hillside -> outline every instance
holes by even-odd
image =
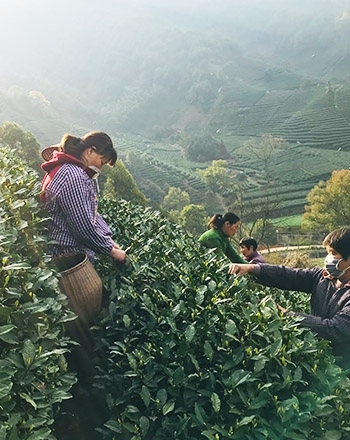
[[[249,203],[255,203],[267,193],[260,189],[263,177],[260,161],[242,147],[244,140],[250,137],[258,138],[264,133],[270,133],[276,136],[282,136],[288,143],[285,149],[275,152],[271,159],[270,169],[278,189],[278,196],[284,201],[280,203],[276,216],[303,212],[305,196],[319,180],[328,178],[334,169],[340,169],[349,163],[350,130],[347,106],[350,89],[347,85],[336,85],[332,91],[326,84],[316,84],[303,89],[277,90],[249,89],[239,91],[232,88],[221,88],[220,97],[207,116],[192,106],[181,119],[182,127],[192,126],[190,132],[208,132],[223,140],[231,154],[229,166],[234,179],[240,172],[248,177],[245,197]],[[192,203],[202,203],[205,189],[204,185],[195,172],[198,166],[202,168],[208,164],[191,163],[186,160],[181,143],[185,132],[177,126],[169,132],[178,136],[175,141],[168,138],[156,141],[151,137],[126,133],[112,133],[121,156],[134,176],[140,187],[155,205],[159,204],[170,186],[180,187],[190,193]],[[68,123],[63,120],[43,117],[36,119],[24,121],[24,125],[32,131],[42,145],[53,143],[60,139],[62,133],[69,131],[80,136],[89,130],[88,126]],[[270,194],[275,194],[277,189],[273,188]]]
[[[326,179],[333,170],[349,165],[350,115],[349,109],[350,91],[349,75],[350,59],[347,40],[349,17],[346,11],[349,1],[313,2],[301,9],[298,1],[290,5],[264,4],[249,1],[239,8],[221,1],[214,6],[206,3],[198,10],[199,1],[185,7],[180,1],[166,7],[158,2],[145,3],[134,0],[124,11],[107,0],[109,15],[92,3],[81,8],[79,3],[70,6],[68,20],[61,2],[53,1],[49,11],[45,3],[39,2],[30,10],[24,8],[11,15],[2,14],[4,20],[2,31],[8,42],[1,55],[8,61],[0,76],[0,122],[8,120],[17,122],[32,132],[42,146],[58,142],[64,132],[80,135],[92,129],[107,130],[113,137],[122,157],[142,190],[155,206],[160,202],[170,186],[178,186],[190,193],[192,203],[201,203],[205,197],[203,185],[195,171],[210,163],[189,163],[184,156],[183,143],[188,137],[199,134],[209,134],[224,142],[231,155],[229,167],[233,179],[244,178],[244,196],[248,203],[257,204],[264,195],[262,165],[242,146],[248,138],[258,139],[265,133],[283,137],[288,145],[271,157],[270,169],[275,185],[271,192],[281,198],[276,215],[302,213],[306,194],[321,179]],[[50,29],[61,16],[62,22],[59,42]],[[35,16],[46,17],[39,28],[32,32]],[[92,17],[99,32],[89,32],[87,24]],[[11,51],[11,43],[17,38],[22,39],[17,51]],[[10,20],[15,18],[17,32],[13,33]]]

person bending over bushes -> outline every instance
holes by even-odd
[[[350,368],[350,253],[350,227],[342,227],[331,232],[324,238],[323,243],[327,251],[323,268],[292,268],[281,265],[260,264],[231,264],[227,273],[233,275],[252,274],[260,284],[285,290],[304,292],[310,294],[310,314],[293,311],[288,311],[279,305],[281,312],[290,315],[299,315],[302,319],[300,324],[311,329],[322,338],[331,341],[335,357],[339,355],[341,367]]]
[[[209,221],[208,226],[209,230],[202,234],[199,239],[199,243],[208,248],[215,248],[218,255],[223,257],[224,256],[228,257],[231,262],[236,263],[247,263],[237,252],[232,246],[229,239],[234,236],[240,225],[240,218],[235,214],[231,212],[228,212],[223,215],[221,214],[215,214]]]

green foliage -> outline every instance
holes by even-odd
[[[224,193],[229,192],[230,188],[232,191],[232,182],[230,177],[228,174],[228,169],[227,161],[223,160],[213,160],[211,166],[203,170],[199,170],[198,173],[201,177],[205,183],[209,192],[218,193]]]
[[[183,191],[179,188],[174,187],[170,187],[168,192],[165,196],[162,203],[161,202],[160,208],[161,212],[171,221],[178,224],[182,224],[181,213],[185,206],[188,206],[190,203],[190,198],[189,194],[185,191]]]
[[[164,198],[161,207],[162,211],[170,211],[172,210],[181,211],[185,206],[190,204],[190,199],[189,194],[185,191],[183,191],[179,188],[174,187],[170,187],[167,194]]]
[[[97,380],[97,385],[109,391],[108,402],[112,415],[101,430],[105,439],[131,440],[200,439],[218,440],[237,439],[249,440],[318,439],[347,439],[350,420],[350,383],[344,373],[335,363],[327,342],[316,338],[309,330],[299,327],[297,318],[281,316],[274,301],[297,307],[305,301],[294,291],[287,302],[285,295],[275,289],[261,288],[248,279],[226,278],[227,268],[210,250],[204,254],[197,241],[150,209],[145,210],[123,202],[115,203],[104,201],[101,205],[101,211],[114,231],[119,243],[131,247],[128,265],[116,267],[108,258],[99,260],[99,270],[111,292],[110,312],[98,328],[108,361],[108,371]]]
[[[116,200],[119,198],[118,197],[115,186],[114,185],[112,177],[108,176],[106,180],[103,187],[103,197],[104,197],[110,200]]]
[[[350,216],[348,207],[350,202],[350,170],[339,170],[333,172],[331,177],[327,182],[321,181],[311,190],[307,197],[308,203],[303,219],[303,225],[304,227],[320,231],[329,231],[340,227],[350,225]]]
[[[39,152],[40,147],[32,133],[28,131],[24,131],[22,127],[15,123],[11,122],[4,122],[0,128],[0,143],[14,149],[19,157],[26,161],[28,165],[37,170],[40,171],[40,165],[42,162]]]
[[[223,142],[215,139],[210,135],[205,136],[197,136],[190,139],[185,145],[186,155],[189,160],[201,162],[210,161],[218,159],[227,159],[229,155]]]
[[[137,185],[132,175],[125,166],[121,160],[118,160],[113,168],[106,168],[105,173],[107,177],[106,186],[103,191],[103,195],[109,198],[113,198],[124,199],[128,201],[132,201],[143,206],[147,206],[148,204],[147,198],[145,196],[140,190]]]
[[[153,149],[150,144],[146,144],[142,149],[140,146],[141,138],[136,138],[131,145],[127,143],[127,151],[126,155],[128,168],[134,177],[138,185],[149,199],[153,207],[161,204],[170,187],[175,187],[187,192],[190,198],[193,203],[200,203],[201,191],[205,189],[205,185],[199,177],[192,172],[186,171],[178,167],[179,157],[178,150],[176,153],[176,166],[171,162],[165,162],[163,157],[162,161],[155,158],[158,156],[159,149]],[[132,147],[137,151],[137,155],[129,154]],[[166,149],[167,156],[170,149]],[[149,155],[150,151],[155,155]]]
[[[195,83],[188,92],[187,99],[190,104],[194,104],[198,106],[205,112],[209,111],[216,97],[216,90],[208,79]]]
[[[221,193],[216,193],[209,191],[207,191],[205,195],[204,203],[203,204],[205,207],[206,211],[209,215],[211,218],[214,214],[226,212],[232,210],[230,209],[232,208],[227,209],[224,198],[219,194]]]
[[[44,251],[48,240],[45,234],[45,219],[41,211],[38,196],[40,189],[38,174],[21,163],[14,151],[3,147],[0,152],[0,326],[0,438],[12,440],[24,439],[45,440],[51,438],[51,427],[59,402],[70,397],[69,391],[75,381],[73,375],[68,372],[64,354],[69,349],[69,341],[64,332],[64,322],[72,318],[64,308],[66,297],[59,292],[57,275],[45,263],[47,258]]]
[[[108,73],[103,81],[94,79],[96,72],[90,70],[84,81],[73,79],[74,87],[94,90],[95,96],[94,105],[84,106],[84,102],[75,94],[52,83],[43,85],[45,90],[29,92],[29,107],[22,99],[28,92],[2,89],[2,114],[5,118],[10,114],[31,129],[42,143],[55,136],[76,127],[71,121],[78,121],[83,126],[90,126],[92,121],[102,124],[114,135],[117,129],[126,133],[123,143],[132,132],[142,133],[145,137],[140,143],[147,149],[149,138],[180,140],[183,135],[210,134],[230,152],[230,167],[240,178],[248,175],[249,185],[247,192],[254,207],[261,203],[261,189],[265,190],[262,173],[259,160],[241,146],[247,137],[258,139],[265,133],[286,139],[289,147],[277,152],[272,159],[272,177],[276,184],[273,197],[279,196],[279,208],[270,210],[271,216],[302,212],[306,201],[306,195],[319,180],[328,178],[333,169],[339,169],[349,162],[350,121],[349,104],[350,90],[348,78],[349,56],[334,52],[334,45],[329,46],[330,39],[323,36],[327,50],[320,50],[316,60],[305,47],[298,53],[301,42],[307,40],[313,52],[321,39],[319,33],[311,46],[310,34],[305,38],[298,37],[277,39],[280,52],[292,56],[291,65],[297,61],[298,70],[286,64],[278,67],[271,59],[262,61],[248,55],[246,50],[241,50],[244,39],[240,33],[238,41],[208,32],[208,26],[198,32],[192,32],[180,25],[179,29],[167,30],[161,20],[144,20],[142,29],[135,29],[136,22],[123,24],[125,38],[109,39],[106,47],[106,38],[117,26],[103,22],[104,47],[101,51],[95,43],[89,46],[101,70]],[[152,185],[159,177],[151,168],[131,171],[142,190],[155,206],[160,203],[169,186],[178,186],[179,169],[161,177],[161,184]],[[53,100],[52,115],[33,113],[39,103],[41,108],[47,106],[45,95]],[[105,53],[129,54],[117,58],[122,61],[111,66]],[[158,160],[168,164],[171,160],[160,149],[151,153]],[[322,69],[326,76],[331,69],[334,78],[330,87],[320,73]],[[194,200],[191,189],[181,187],[190,194],[193,203],[204,204],[201,196]],[[339,28],[331,31],[337,20],[325,31],[339,36]],[[338,51],[346,39],[334,38],[339,41]],[[178,145],[174,145],[174,151],[182,150]],[[130,46],[135,37],[139,43]],[[293,41],[293,49],[285,41]],[[172,20],[176,14],[167,14]],[[78,73],[71,71],[67,77]],[[130,145],[124,145],[127,152]]]
[[[179,223],[188,231],[194,235],[199,235],[203,233],[207,229],[208,217],[205,209],[202,205],[189,204],[182,209],[180,216]]]

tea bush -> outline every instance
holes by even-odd
[[[69,347],[69,341],[64,333],[64,322],[73,317],[64,310],[66,298],[59,292],[57,276],[46,264],[45,250],[47,241],[45,234],[45,219],[40,209],[38,197],[40,186],[38,174],[20,162],[14,151],[4,147],[0,149],[0,316],[0,439],[16,440],[21,439],[36,440],[53,438],[51,427],[57,406],[62,400],[70,397],[69,391],[75,380],[74,375],[68,371],[64,355]]]
[[[99,209],[113,229],[120,244],[131,248],[127,266],[119,266],[106,257],[99,260],[98,269],[111,293],[108,312],[96,330],[108,358],[108,369],[96,378],[96,385],[107,390],[111,417],[100,430],[104,439],[127,440],[198,440],[204,438],[211,440],[241,439],[246,440],[320,439],[335,440],[350,438],[350,384],[345,372],[337,365],[327,341],[317,339],[312,332],[299,326],[298,319],[281,316],[276,306],[276,299],[285,305],[306,308],[305,295],[295,292],[291,295],[256,285],[250,278],[230,279],[226,276],[228,266],[225,260],[218,261],[212,251],[203,252],[194,238],[162,217],[159,212],[137,207],[125,202],[102,201]]]

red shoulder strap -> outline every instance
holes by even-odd
[[[42,202],[45,202],[46,199],[45,194],[47,187],[52,180],[55,175],[62,165],[63,164],[60,164],[55,167],[48,173],[47,172],[43,178],[41,185],[41,189],[40,198]]]

